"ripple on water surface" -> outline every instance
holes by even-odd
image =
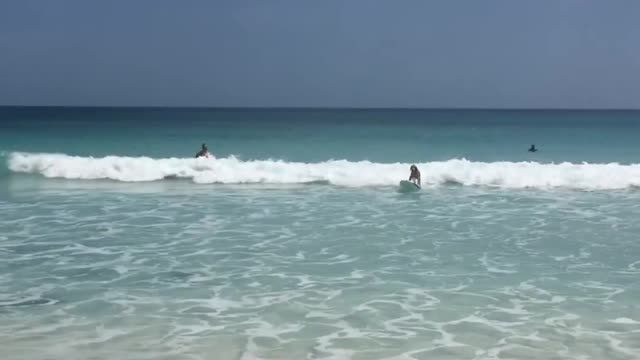
[[[637,359],[640,352],[640,282],[640,245],[637,241],[640,195],[634,192],[606,192],[516,191],[457,188],[425,189],[421,194],[399,194],[390,188],[348,189],[325,186],[279,187],[208,186],[189,191],[189,184],[176,183],[160,191],[144,191],[144,184],[91,191],[81,188],[55,188],[15,194],[9,201],[0,202],[0,346],[8,359],[114,359],[428,359]]]

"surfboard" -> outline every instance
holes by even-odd
[[[419,185],[412,182],[405,180],[403,180],[399,182],[400,190],[403,192],[408,192],[417,191],[421,189],[421,187]]]

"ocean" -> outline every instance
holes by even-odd
[[[434,110],[17,108],[0,108],[0,347],[4,360],[81,359],[568,359],[640,359],[640,111],[550,111]],[[398,181],[408,179],[410,164],[416,164],[422,173],[422,190],[409,193],[399,191]],[[207,143],[213,158],[193,158],[202,143]],[[534,143],[539,152],[526,151]]]

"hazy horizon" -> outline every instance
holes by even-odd
[[[165,106],[159,105],[155,106],[139,105],[0,105],[0,109],[36,109],[40,108],[47,109],[120,109],[143,110],[147,109],[204,110],[326,110],[347,111],[351,110],[358,111],[378,110],[383,111],[402,111],[406,110],[411,111],[577,111],[619,111],[640,112],[640,108],[523,108],[509,108],[507,107],[499,108],[457,107],[375,107],[335,107],[327,106],[323,107],[303,106],[194,106]]]

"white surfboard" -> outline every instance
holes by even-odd
[[[406,180],[402,180],[399,184],[401,192],[411,192],[420,190],[421,188],[418,184]]]

